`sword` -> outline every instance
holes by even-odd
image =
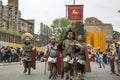
[[[45,61],[45,66],[44,71],[44,75],[46,75],[46,71],[47,61]]]

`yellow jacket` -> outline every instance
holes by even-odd
[[[114,56],[115,60],[118,59],[118,55],[116,50],[115,47],[112,51],[112,56]]]

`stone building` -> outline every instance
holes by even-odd
[[[106,34],[106,39],[113,39],[113,29],[112,24],[104,23],[96,18],[94,17],[89,17],[85,19],[84,29],[88,32],[102,32]]]
[[[23,33],[28,32],[32,34],[34,34],[34,20],[26,20],[21,18],[20,20],[21,22],[20,21],[20,26],[21,32],[19,33]]]
[[[2,1],[0,0],[0,29],[2,26]]]
[[[32,19],[26,20],[22,18],[21,17],[21,10],[20,12],[18,5],[19,7],[19,0],[8,0],[8,1],[7,5],[3,5],[3,4],[2,0],[0,0],[0,45],[1,43],[4,47],[6,45],[2,44],[3,42],[6,43],[13,43],[20,44],[22,43],[21,36],[22,33],[28,32],[34,35],[34,20]],[[38,44],[35,46],[41,46],[37,43],[39,42],[33,41],[36,43],[34,44]]]
[[[40,23],[40,35],[41,45],[47,45],[49,42],[49,40],[52,34],[52,32],[51,28],[46,25],[42,23]]]
[[[18,9],[19,5],[19,1],[17,0],[8,0],[8,5],[15,8],[16,11],[18,11],[19,7]]]
[[[7,5],[3,5],[1,0],[0,1],[0,28],[5,29],[6,29],[20,33],[26,32],[30,32],[30,33],[34,34],[34,20],[26,20],[21,18],[21,13],[18,6],[19,6],[19,0],[8,0],[8,4]],[[26,29],[23,29],[24,28]]]

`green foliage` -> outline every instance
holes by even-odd
[[[113,39],[117,41],[120,39],[120,33],[117,31],[113,31]]]
[[[5,33],[16,36],[21,36],[21,34],[16,32],[5,29],[0,29],[0,32]]]
[[[57,36],[58,42],[62,41],[67,29],[71,27],[71,23],[65,18],[57,18],[59,19],[55,19],[52,24],[51,26],[52,28],[52,36],[53,34],[56,38]]]
[[[63,39],[67,30],[70,28],[72,28],[76,35],[76,39],[78,35],[83,35],[84,37],[84,41],[86,37],[86,31],[84,30],[84,26],[83,22],[70,22],[65,18],[57,18],[59,19],[55,19],[53,22],[51,26],[52,28],[52,35],[56,37],[59,43],[60,42],[63,40]]]
[[[79,35],[83,35],[83,36],[85,40],[86,35],[86,31],[84,30],[84,26],[83,22],[74,22],[73,24],[72,22],[73,29],[76,35],[76,37]]]

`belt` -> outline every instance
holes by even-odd
[[[33,52],[31,51],[24,51],[27,52]]]
[[[58,56],[51,56],[49,57],[55,58]]]

